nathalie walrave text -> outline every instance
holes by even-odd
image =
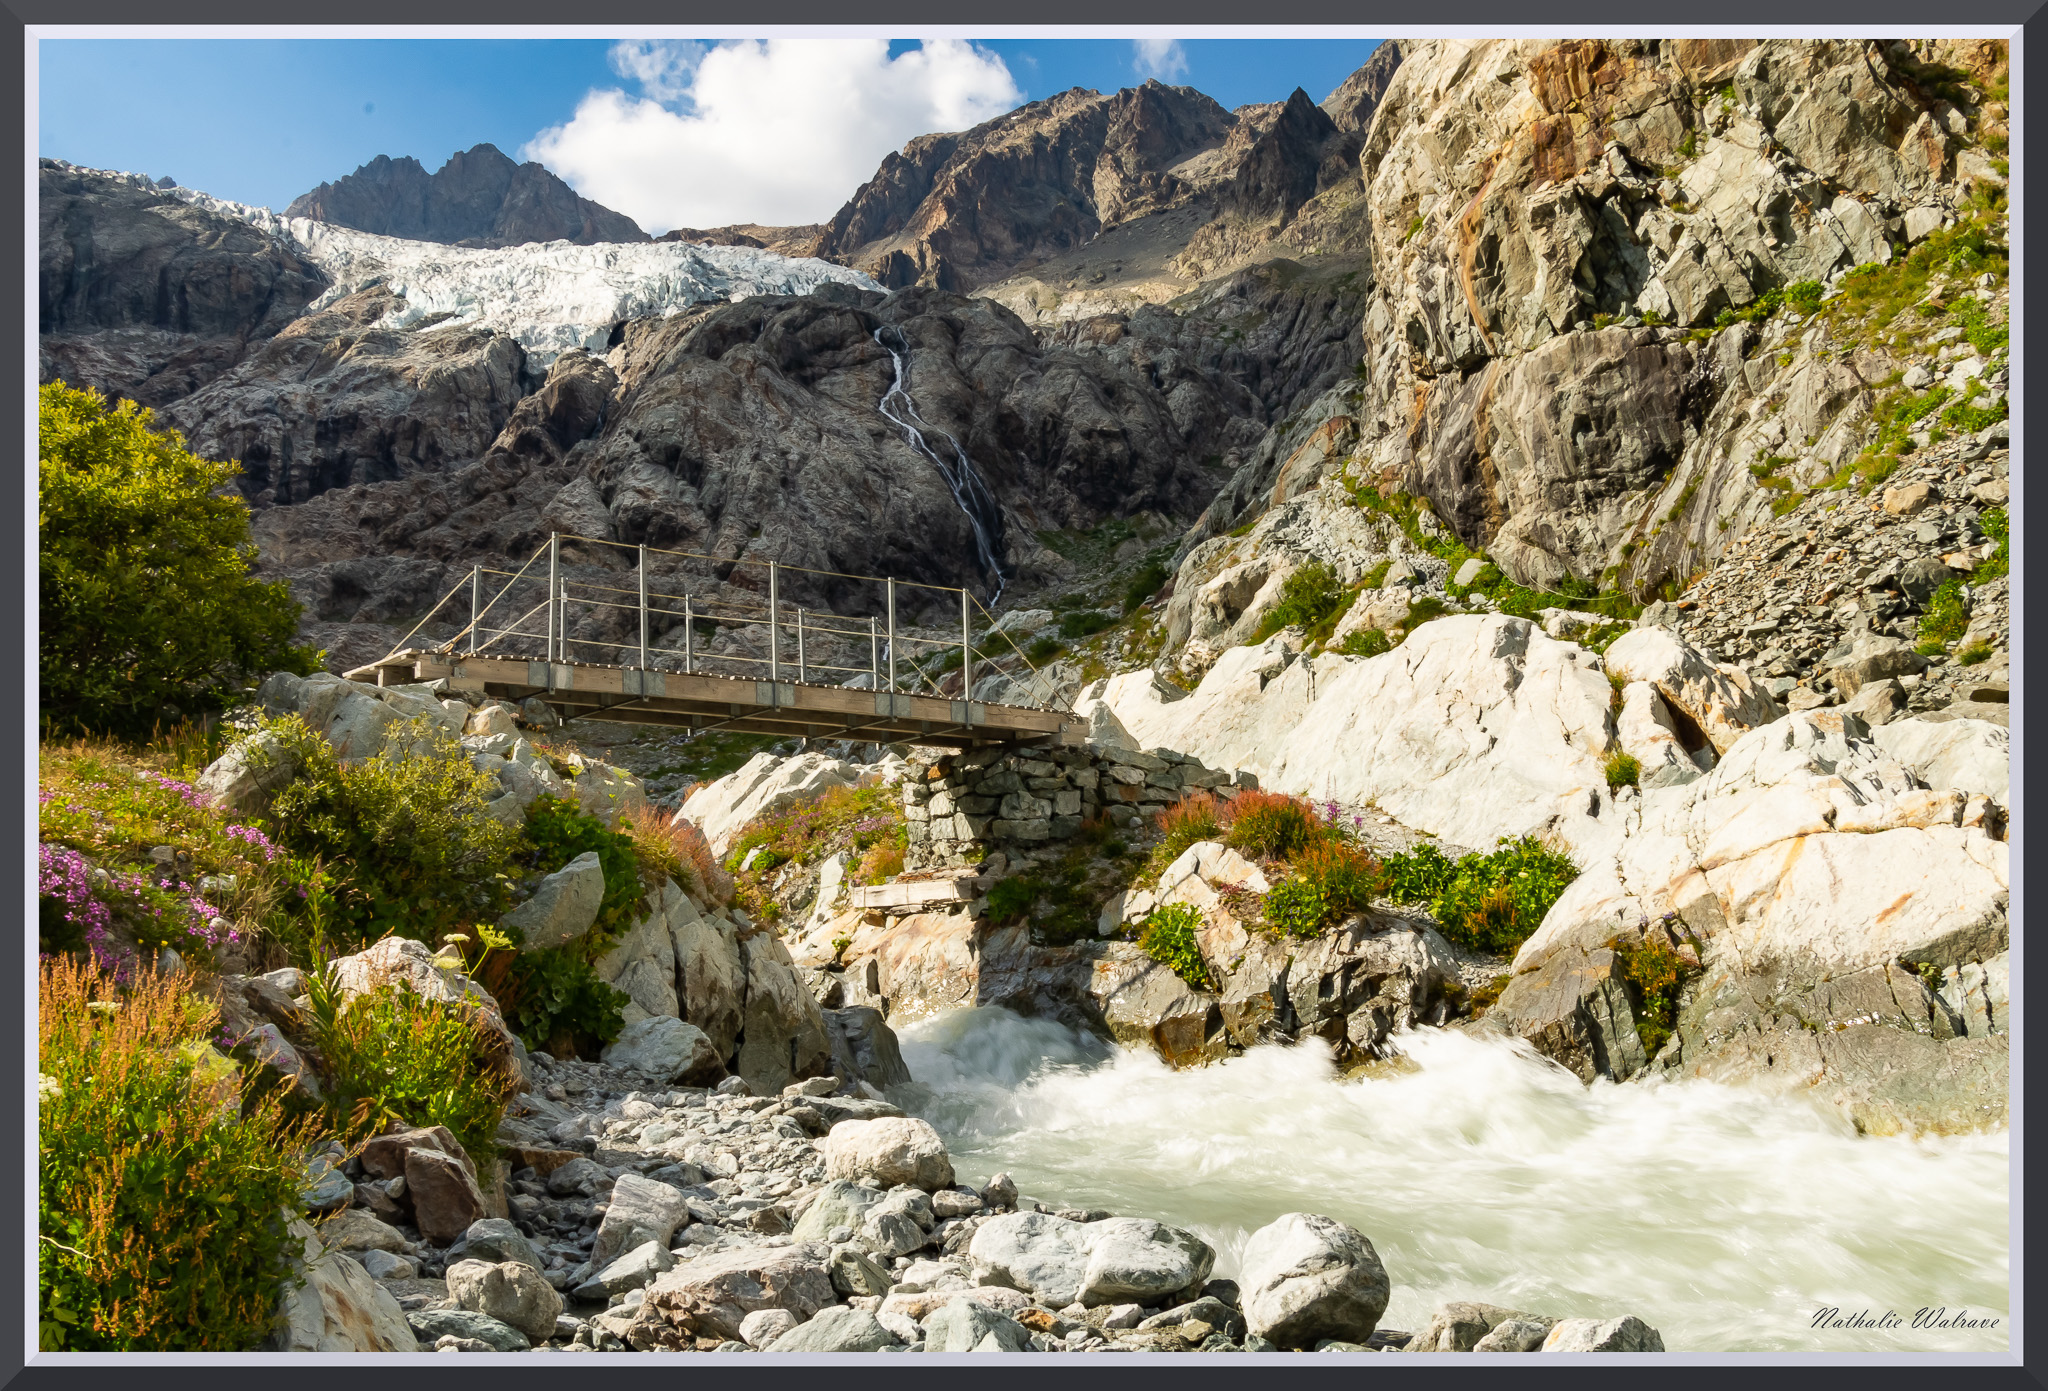
[[[1837,1329],[1890,1329],[1908,1326],[1908,1321],[1890,1309],[1875,1316],[1867,1310],[1844,1316],[1838,1307],[1825,1307],[1815,1313],[1811,1327]],[[1997,1326],[1999,1319],[1969,1316],[1967,1309],[1961,1309],[1952,1314],[1943,1307],[1921,1307],[1911,1316],[1910,1327],[1914,1329],[1991,1329]]]

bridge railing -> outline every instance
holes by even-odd
[[[965,694],[970,695],[980,666],[1019,680],[1039,698],[1026,702],[1046,709],[1066,706],[1010,632],[996,631],[989,611],[969,589],[622,543],[556,532],[515,572],[477,564],[410,632],[399,647],[451,606],[457,619],[466,596],[469,621],[437,651],[475,654],[529,652],[537,645],[543,660],[565,663],[590,648],[609,655],[611,665],[708,674],[764,674],[772,681],[844,685],[843,677],[867,675],[874,690],[936,695],[958,656]],[[780,593],[788,575],[877,587],[881,612],[863,615],[785,604]],[[637,583],[631,588],[571,577],[564,570],[563,543],[630,552]],[[958,597],[959,629],[937,637],[928,623],[914,627],[898,621],[898,594],[905,589]],[[725,597],[703,595],[654,573],[650,560],[702,561],[726,569]],[[625,625],[636,641],[570,634],[571,610],[632,615]],[[765,654],[701,650],[700,635],[765,629]],[[756,604],[730,598],[733,573],[759,572],[766,595]],[[657,630],[682,629],[681,650],[653,644]],[[857,657],[865,646],[866,663],[850,665],[844,660],[849,646]],[[984,621],[982,645],[975,642],[976,614]],[[992,647],[1004,645],[1010,650],[992,657]],[[932,653],[948,654],[933,666]]]

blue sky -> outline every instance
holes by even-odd
[[[1155,41],[1031,39],[925,46],[912,41],[802,40],[721,53],[681,40],[621,47],[608,40],[59,39],[38,44],[38,153],[88,165],[166,176],[225,198],[282,208],[294,197],[381,154],[415,156],[432,171],[452,153],[488,141],[516,158],[539,158],[588,195],[635,217],[648,227],[822,220],[911,135],[963,126],[1076,85],[1106,91],[1154,76],[1204,91],[1227,107],[1285,98],[1298,84],[1318,101],[1369,57],[1374,41],[1258,39]]]

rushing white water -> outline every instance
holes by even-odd
[[[965,1182],[1007,1169],[1024,1195],[1054,1206],[1098,1207],[1182,1225],[1217,1247],[1219,1275],[1232,1275],[1248,1235],[1284,1211],[1320,1211],[1369,1235],[1393,1280],[1384,1326],[1415,1329],[1445,1300],[1474,1299],[1560,1316],[1636,1314],[1661,1331],[1668,1350],[2000,1351],[2007,1347],[2009,1168],[2007,1134],[1920,1139],[1864,1137],[1808,1100],[1706,1083],[1585,1086],[1523,1045],[1428,1030],[1403,1037],[1410,1069],[1343,1081],[1320,1045],[1261,1047],[1216,1066],[1175,1073],[1152,1054],[1109,1049],[1059,1025],[991,1008],[942,1014],[902,1030],[903,1054],[917,1081],[903,1098],[943,1133]],[[1832,1305],[1844,1314],[1896,1312],[1903,1326],[1885,1331],[1814,1328],[1815,1313]],[[1999,1320],[1992,1329],[1911,1329],[1923,1305]]]
[[[923,421],[906,389],[906,359],[908,344],[899,328],[895,334],[905,347],[901,353],[884,339],[885,329],[877,329],[873,337],[890,354],[895,378],[878,406],[880,413],[903,431],[906,442],[930,459],[948,485],[974,532],[981,569],[994,578],[995,588],[987,604],[992,609],[999,600],[1007,579],[996,557],[1001,525],[1000,507],[953,436],[942,430],[935,431],[948,443],[955,462],[949,465],[929,443],[924,431],[933,428]],[[901,414],[890,403],[900,402]]]

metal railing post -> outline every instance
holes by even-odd
[[[473,654],[477,650],[478,628],[480,621],[480,596],[481,564],[475,564],[472,569],[472,612],[469,631],[469,653]]]
[[[685,637],[684,650],[685,674],[692,674],[693,664],[694,621],[691,597],[686,593],[684,597]]]
[[[964,585],[961,590],[962,646],[963,658],[963,700],[971,699],[972,677],[972,657],[970,623],[969,594]]]
[[[779,600],[777,562],[769,561],[768,565],[769,573],[769,612],[768,625],[769,647],[769,670],[771,685],[779,680],[778,606]]]
[[[797,660],[797,681],[802,684],[807,680],[804,611],[801,605],[795,611],[796,652]]]
[[[894,578],[889,578],[886,583],[887,665],[887,690],[893,694],[897,689],[895,642],[896,642],[896,588]]]
[[[551,662],[559,660],[557,652],[562,639],[559,630],[560,618],[557,603],[560,583],[559,560],[559,533],[551,532],[549,547],[549,572],[547,604],[547,648],[546,659]]]
[[[871,658],[870,672],[871,684],[878,688],[880,683],[880,663],[879,656],[880,652],[876,618],[870,616],[869,623]]]
[[[648,652],[649,640],[649,611],[647,553],[644,543],[639,546],[639,629],[640,667],[644,672],[649,666]]]

